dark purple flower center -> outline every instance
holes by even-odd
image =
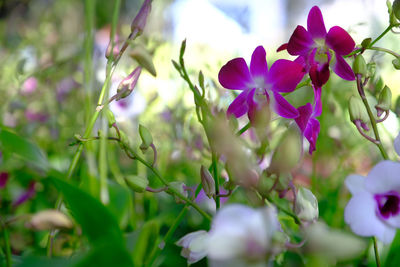
[[[382,194],[376,194],[374,197],[377,203],[378,211],[381,218],[386,219],[387,219],[392,216],[395,216],[400,213],[400,196],[399,192],[393,191],[389,191],[389,192]]]

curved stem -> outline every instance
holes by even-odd
[[[381,266],[380,261],[379,253],[378,250],[376,237],[374,235],[373,239],[374,247],[375,256],[375,260],[377,265],[377,267],[380,267]]]
[[[377,145],[381,143],[380,142],[369,136],[365,133],[361,126],[361,124],[359,120],[355,121],[355,124],[358,131],[361,135],[369,141]]]
[[[378,47],[369,47],[366,49],[371,50],[373,50],[387,53],[392,55],[397,58],[400,58],[400,54],[397,53],[389,49]]]
[[[385,110],[385,114],[383,118],[376,120],[377,123],[380,123],[384,121],[388,118],[389,114],[389,111]]]

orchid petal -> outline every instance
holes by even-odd
[[[307,29],[310,34],[311,34],[312,38],[324,38],[327,34],[322,15],[321,11],[318,6],[314,6],[310,11],[308,15],[307,24]]]
[[[312,107],[310,103],[307,103],[307,104],[298,108],[299,115],[296,119],[295,117],[295,121],[299,127],[303,134],[306,128],[310,117],[312,112]]]
[[[318,87],[322,87],[329,79],[330,75],[329,67],[328,63],[326,63],[321,66],[314,64],[312,65],[309,71],[310,78],[312,82],[313,85],[318,88]]]
[[[379,219],[376,215],[376,203],[372,195],[368,191],[364,191],[356,194],[351,198],[347,205],[345,209],[344,216],[345,222],[350,225],[350,227],[355,234],[362,236],[377,236],[382,242],[386,243],[390,243],[393,239],[396,232],[396,229],[388,225]]]
[[[268,67],[266,59],[266,53],[265,49],[261,46],[258,46],[254,51],[252,55],[250,66],[250,71],[253,78],[255,78],[259,77],[264,79],[264,82],[267,78],[268,72]]]
[[[306,128],[304,133],[304,137],[308,140],[310,145],[309,150],[309,154],[313,154],[311,153],[316,150],[316,141],[317,141],[320,130],[320,125],[319,121],[312,117],[311,117]]]
[[[400,192],[400,181],[399,177],[400,169],[400,163],[386,160],[387,161],[382,161],[375,165],[373,169],[369,173],[367,177],[366,176],[365,186],[368,191],[376,194],[385,193],[392,190]]]
[[[338,26],[333,26],[329,31],[326,37],[326,41],[327,45],[339,55],[346,55],[350,53],[354,49],[355,43],[351,36],[342,28]]]
[[[314,92],[314,107],[313,116],[316,117],[320,116],[322,112],[322,108],[321,93],[321,87],[319,87],[313,86]]]
[[[228,108],[227,113],[228,116],[232,115],[232,114],[237,118],[241,117],[243,115],[248,111],[247,96],[249,92],[249,90],[245,90],[241,93],[240,93],[230,105]]]
[[[236,58],[227,62],[221,69],[218,75],[219,81],[222,86],[228,89],[233,89],[242,90],[247,89],[252,82],[251,76],[247,64],[243,58]]]
[[[269,74],[269,80],[273,85],[271,90],[279,92],[292,92],[304,76],[305,72],[303,66],[295,62],[288,60],[282,59],[278,59],[280,60],[275,61],[271,67]]]
[[[311,36],[304,27],[298,25],[290,38],[290,39],[288,43],[287,50],[289,54],[294,55],[301,55],[306,56],[311,47],[314,42]]]
[[[341,57],[337,57],[334,65],[333,70],[338,76],[345,80],[351,81],[355,80],[355,75],[352,69],[348,63]]]
[[[361,192],[365,191],[365,187],[364,185],[365,181],[365,177],[360,175],[353,174],[346,177],[345,184],[349,191],[354,195],[360,192]]]
[[[273,92],[274,100],[275,98],[274,105],[274,109],[277,114],[285,118],[291,119],[293,118],[297,118],[299,115],[299,113],[296,108],[295,108],[282,96],[279,93]]]
[[[277,52],[284,51],[282,50],[287,50],[288,43],[285,43],[281,45],[281,47],[280,45],[276,51]]]

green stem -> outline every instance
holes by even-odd
[[[184,201],[198,211],[203,217],[209,221],[213,220],[212,219],[211,216],[201,209],[196,203],[185,196],[175,189],[169,186],[169,184],[167,180],[160,174],[158,170],[145,160],[141,157],[133,150],[129,147],[128,146],[124,146],[124,150],[125,149],[132,155],[134,159],[138,160],[140,162],[152,171],[156,176],[164,185],[169,187],[169,191],[170,191],[179,198]]]
[[[380,267],[381,266],[380,261],[379,253],[378,250],[376,237],[374,235],[373,239],[374,249],[375,255],[375,259],[377,267]]]
[[[398,54],[391,50],[385,48],[375,47],[370,47],[366,49],[371,50],[373,50],[387,53],[392,55],[397,58],[400,58],[400,54]]]
[[[216,207],[217,211],[220,207],[219,184],[218,167],[218,159],[215,153],[213,151],[212,156],[212,166],[213,174],[215,182],[215,186],[216,198],[215,196]]]
[[[269,202],[274,204],[278,209],[279,210],[283,212],[293,218],[296,224],[300,225],[302,224],[300,219],[295,214],[284,208],[278,204],[273,201],[271,197],[267,196],[266,198]]]
[[[239,136],[249,129],[251,127],[251,123],[249,122],[237,132],[236,135]]]
[[[368,102],[366,95],[365,95],[363,86],[361,81],[361,77],[360,75],[356,75],[357,85],[358,91],[366,109],[372,126],[375,137],[375,141],[379,141],[375,143],[379,149],[383,158],[386,160],[389,159],[389,158],[382,144],[377,127],[377,124],[375,119]]]
[[[174,221],[172,225],[167,232],[163,239],[158,246],[154,248],[154,249],[150,255],[148,260],[146,266],[152,266],[153,263],[161,253],[164,247],[170,240],[177,228],[180,224],[189,209],[189,204],[186,204]]]
[[[3,234],[4,242],[5,246],[6,262],[6,267],[11,267],[12,265],[11,250],[11,246],[10,242],[9,233],[6,225],[1,222],[1,227]]]

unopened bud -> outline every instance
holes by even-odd
[[[130,52],[130,56],[138,62],[138,64],[144,68],[151,74],[155,77],[157,75],[155,67],[153,63],[153,60],[151,55],[144,47],[140,46],[135,46],[135,47],[131,53]]]
[[[298,163],[301,157],[302,153],[302,141],[299,130],[297,128],[291,127],[286,132],[281,139],[277,147],[274,152],[272,157],[270,166],[268,168],[268,172],[273,173],[284,173],[289,171],[295,167]]]
[[[26,223],[26,227],[27,227],[34,230],[38,230],[65,229],[69,229],[73,227],[73,224],[71,220],[64,214],[59,211],[55,210],[44,210],[35,214],[31,217],[30,221]]]
[[[395,17],[399,20],[400,20],[400,0],[394,0],[392,7],[393,13]]]
[[[129,175],[124,178],[126,183],[129,187],[131,189],[135,192],[141,193],[144,192],[147,187],[149,183],[147,177],[140,176],[134,175]]]
[[[119,132],[121,141],[120,141],[122,144],[122,146],[129,146],[129,139],[125,133],[124,131],[120,130]]]
[[[114,44],[110,41],[108,45],[106,50],[105,57],[108,59],[112,56],[113,59],[117,58],[117,57],[119,53],[118,39],[119,39],[117,35],[115,35],[115,40]],[[112,52],[111,54],[111,50],[113,48]]]
[[[400,58],[397,58],[393,60],[392,63],[393,65],[396,70],[400,70]]]
[[[370,44],[372,40],[372,38],[368,38],[364,39],[361,43],[361,45],[363,48],[367,48]]]
[[[367,76],[370,77],[374,77],[376,73],[376,63],[374,62],[369,62],[367,65]]]
[[[170,188],[166,191],[169,193],[173,195],[174,195],[175,199],[176,202],[179,203],[186,203],[179,198],[179,197],[174,194],[174,191],[177,192],[186,197],[188,196],[188,192],[186,190],[186,185],[182,182],[170,182],[168,187]]]
[[[140,124],[139,125],[139,132],[142,142],[141,146],[140,144],[140,148],[143,152],[145,151],[150,147],[153,142],[153,140],[152,136],[150,132],[147,128]]]
[[[365,60],[361,54],[357,55],[353,64],[353,70],[356,75],[359,74],[363,76],[366,76],[367,74],[367,66]]]
[[[215,183],[214,179],[208,169],[201,165],[200,173],[202,186],[205,193],[208,197],[209,198],[211,198],[215,196],[216,192],[215,187]]]
[[[116,123],[115,117],[113,113],[110,109],[106,109],[105,112],[106,112],[106,116],[108,121],[108,124],[110,128]]]
[[[130,95],[133,90],[135,87],[141,72],[142,67],[138,67],[134,69],[131,74],[121,81],[117,89],[117,94],[116,101],[117,101]]]
[[[181,44],[180,51],[180,58],[183,58],[184,52],[185,54],[186,44],[186,39],[184,39]]]
[[[358,97],[352,96],[351,96],[349,100],[349,109],[350,119],[354,124],[356,120],[357,121],[362,121],[360,122],[365,123],[370,120],[366,110],[364,105],[362,101]]]
[[[131,27],[131,32],[136,34],[136,36],[139,36],[143,31],[147,21],[148,16],[151,10],[151,0],[144,0],[144,1],[138,13],[132,22]]]
[[[374,106],[376,107],[378,117],[385,111],[389,111],[391,107],[391,103],[392,95],[390,88],[387,86],[385,86],[382,90],[379,95],[378,104]]]
[[[308,189],[303,187],[300,187],[297,193],[296,199],[295,212],[299,219],[310,222],[313,222],[318,219],[319,212],[318,207],[318,202],[316,198],[312,192]]]
[[[376,79],[374,87],[375,92],[381,91],[382,90],[384,86],[384,82],[382,78],[379,76],[377,80]]]

